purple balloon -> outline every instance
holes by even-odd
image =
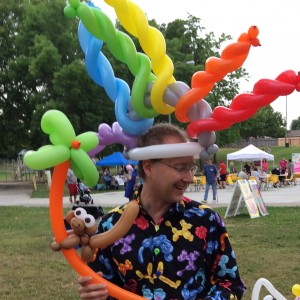
[[[102,145],[98,144],[94,149],[88,152],[88,154],[91,158],[95,157],[95,155],[101,152],[105,147],[105,145]]]
[[[99,145],[109,145],[117,143],[119,143],[125,146],[130,149],[136,147],[137,143],[137,136],[133,136],[128,134],[129,133],[124,132],[118,122],[114,122],[112,126],[112,128],[107,124],[103,123],[99,125],[98,130],[99,141]]]

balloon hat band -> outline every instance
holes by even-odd
[[[133,160],[159,159],[164,158],[168,158],[188,156],[192,156],[197,155],[201,152],[202,148],[198,143],[194,142],[187,142],[189,143],[165,144],[155,145],[138,148],[130,149],[128,153],[129,158]]]

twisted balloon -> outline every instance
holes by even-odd
[[[192,78],[192,89],[182,97],[176,106],[175,113],[178,120],[182,122],[189,122],[188,111],[194,103],[204,98],[212,89],[215,83],[222,80],[227,74],[236,70],[241,67],[247,57],[251,47],[251,45],[256,47],[260,45],[258,38],[257,38],[259,31],[256,26],[249,27],[248,33],[243,33],[239,38],[237,42],[229,45],[223,50],[220,58],[212,57],[208,59],[205,64],[205,71],[200,71],[195,73]]]
[[[153,125],[153,119],[144,119],[137,116],[131,105],[129,87],[127,83],[123,80],[115,77],[113,70],[109,62],[100,50],[102,46],[102,42],[87,31],[86,28],[81,21],[79,24],[78,33],[80,45],[85,55],[85,62],[88,73],[95,83],[104,88],[107,94],[115,104],[115,111],[116,119],[124,130],[124,131],[134,135],[139,135],[148,129]]]
[[[130,37],[124,33],[115,29],[110,19],[100,10],[94,7],[90,7],[86,4],[78,1],[69,1],[69,5],[64,8],[65,15],[70,18],[79,17],[89,32],[98,39],[107,43],[108,48],[115,57],[122,62],[126,63],[130,71],[135,77],[132,89],[132,106],[140,102],[140,99],[143,99],[147,84],[155,79],[155,77],[151,72],[151,64],[149,59],[145,54],[137,52],[134,44]],[[123,97],[119,98],[117,96],[116,103],[116,111],[120,112],[121,116],[119,118],[125,117],[129,121],[127,117],[127,111],[129,99]],[[143,114],[144,110],[139,110],[140,106],[137,105],[136,110],[141,114]],[[157,114],[152,110],[152,116]],[[138,134],[144,132],[139,128],[140,132]],[[124,99],[127,105],[123,103]],[[118,106],[118,102],[123,102],[120,104]]]
[[[168,84],[176,81],[172,75],[174,71],[173,63],[169,56],[166,53],[166,45],[164,37],[159,30],[149,25],[145,14],[136,4],[129,0],[105,0],[106,3],[114,8],[118,18],[123,27],[132,35],[138,38],[140,44],[143,50],[151,60],[152,68],[157,77],[154,83],[151,93],[151,103],[156,112],[160,114],[169,114],[173,112],[174,108],[166,104],[163,100],[163,94]]]
[[[229,108],[219,106],[214,109],[211,118],[209,118],[191,122],[187,127],[187,131],[190,137],[196,138],[199,133],[213,130],[216,131],[227,129],[235,123],[241,122],[246,120],[252,116],[261,108],[271,103],[280,96],[285,96],[290,94],[294,91],[300,91],[300,72],[296,73],[290,69],[281,73],[275,80],[267,79],[261,79],[255,84],[252,93],[243,93],[238,95],[233,99]]]

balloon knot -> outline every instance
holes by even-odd
[[[74,140],[71,145],[72,148],[75,149],[79,149],[81,144],[81,142],[77,140]]]
[[[251,44],[251,45],[255,47],[260,46],[261,46],[260,42],[258,38],[251,38],[249,39]]]

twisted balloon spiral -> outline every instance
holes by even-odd
[[[175,81],[174,77],[172,75],[174,71],[173,62],[166,53],[166,45],[164,37],[159,30],[149,25],[145,13],[134,3],[128,0],[105,0],[106,3],[114,8],[119,20],[122,25],[129,33],[138,38],[140,44],[143,50],[151,60],[152,68],[154,73],[157,77],[151,91],[151,103],[155,111],[161,114],[169,114],[173,112],[174,108],[163,101],[163,94],[166,89],[167,85]]]
[[[233,100],[229,108],[219,106],[214,109],[211,118],[204,119],[191,122],[187,127],[187,131],[190,137],[195,138],[202,132],[211,131],[217,131],[227,129],[235,123],[241,122],[246,120],[252,116],[261,108],[271,103],[280,96],[285,96],[290,94],[294,91],[300,91],[300,72],[296,73],[290,69],[281,73],[275,80],[267,79],[261,79],[255,84],[252,93],[243,93],[236,96]]]
[[[188,114],[189,108],[196,102],[204,98],[212,89],[215,83],[222,80],[227,74],[236,70],[241,67],[248,55],[251,45],[256,47],[260,45],[258,38],[259,31],[256,26],[251,26],[248,31],[248,33],[243,33],[238,39],[237,43],[232,43],[223,50],[220,58],[210,57],[205,64],[205,71],[200,71],[195,73],[192,78],[192,89],[181,98],[176,106],[175,114],[177,119],[182,122],[186,122],[190,121]]]

